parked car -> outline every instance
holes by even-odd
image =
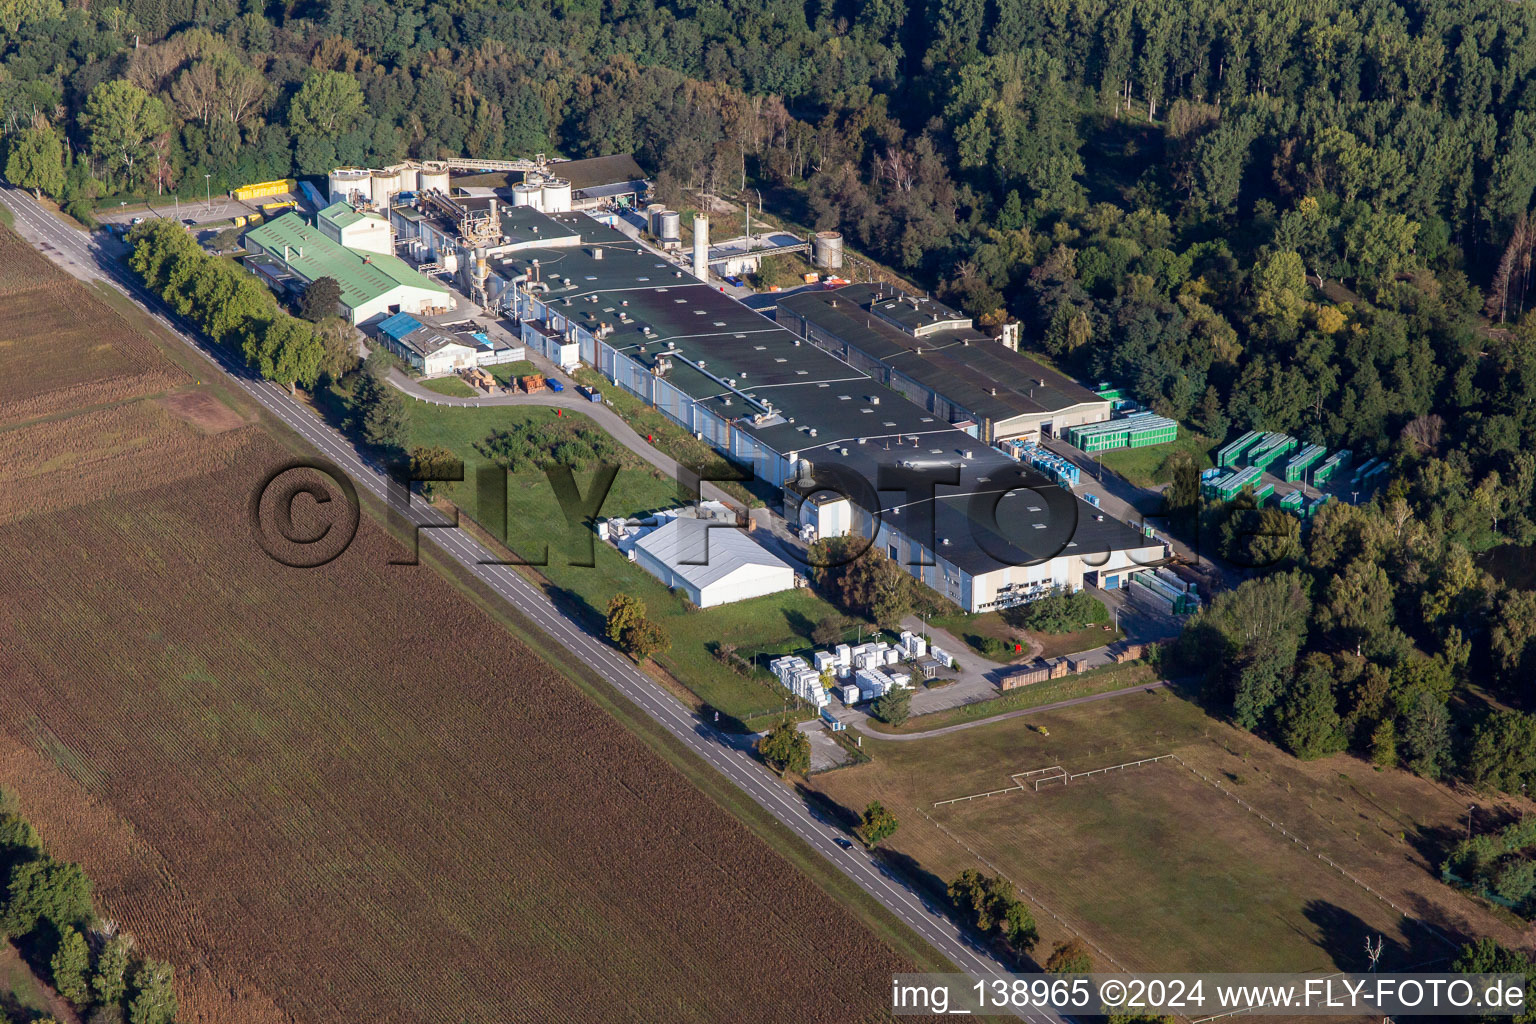
[[[130,224],[136,226],[144,222],[144,217],[140,216],[136,216],[131,219]]]
[[[851,841],[843,837],[835,837],[834,841],[836,845],[843,849],[852,849],[854,845]]]
[[[548,387],[551,391],[558,392],[563,392],[564,389],[563,384],[553,378],[546,378],[545,380]]]

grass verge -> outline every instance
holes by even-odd
[[[912,719],[900,728],[893,728],[871,719],[868,728],[876,733],[921,734],[946,726],[987,719],[1006,713],[1038,707],[1043,705],[1102,693],[1155,681],[1157,673],[1149,666],[1140,661],[1111,666],[1053,680],[1048,680],[1005,692],[994,698],[939,711]]]

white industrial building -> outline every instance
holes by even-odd
[[[629,549],[636,564],[648,571],[669,588],[680,588],[694,605],[704,608],[745,600],[795,588],[795,569],[759,544],[746,531],[735,526],[734,517],[728,522],[682,515],[666,516],[662,524],[638,537]]]
[[[359,211],[347,203],[337,202],[319,211],[316,217],[316,227],[338,244],[348,249],[389,256],[395,255],[394,234],[388,219],[380,214],[370,211]]]

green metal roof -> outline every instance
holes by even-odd
[[[365,217],[346,202],[338,201],[319,211],[317,216],[334,225],[338,228],[344,228],[363,221]]]
[[[447,287],[417,272],[399,257],[351,250],[344,247],[294,213],[289,213],[246,232],[246,248],[257,247],[283,263],[308,282],[327,276],[336,280],[341,287],[341,302],[353,309],[402,285],[448,295]]]

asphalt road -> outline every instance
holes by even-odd
[[[748,753],[733,748],[722,733],[689,712],[649,677],[563,613],[511,567],[485,563],[495,558],[462,528],[423,529],[422,542],[436,545],[542,629],[551,639],[600,674],[610,685],[731,781],[962,970],[973,975],[1007,974],[1009,968],[975,945],[937,908],[900,880],[886,874],[862,848],[840,849],[833,839],[843,836]],[[186,344],[226,372],[249,395],[380,501],[386,501],[386,478],[381,468],[360,458],[347,441],[292,398],[284,388],[252,376],[246,367],[202,340],[191,325],[175,315],[157,297],[139,287],[98,241],[39,206],[26,191],[0,185],[0,200],[15,214],[16,229],[56,261],[99,267],[100,274]],[[409,518],[420,524],[436,524],[442,518],[434,511],[412,504]],[[1062,1017],[1040,1012],[1019,1015],[1033,1024],[1060,1024]]]

